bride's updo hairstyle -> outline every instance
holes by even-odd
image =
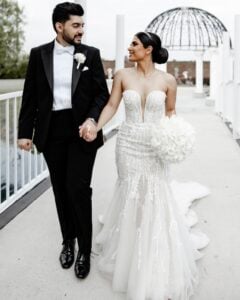
[[[155,63],[162,64],[168,61],[168,53],[167,49],[162,47],[161,45],[161,41],[158,35],[155,34],[150,32],[138,32],[138,33],[134,35],[140,40],[144,47],[145,48],[149,47],[147,46],[151,46],[153,47],[152,56],[152,61]]]

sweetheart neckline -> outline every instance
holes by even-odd
[[[122,92],[122,94],[123,94],[128,91],[131,91],[136,93],[139,97],[141,104],[141,110],[142,120],[144,123],[145,108],[146,110],[147,102],[149,101],[147,101],[151,94],[155,92],[159,92],[165,95],[166,98],[166,93],[164,91],[160,90],[153,90],[149,92],[146,96],[145,100],[144,101],[144,105],[142,108],[142,99],[141,94],[137,91],[133,89],[127,89]]]
[[[164,91],[160,90],[156,90],[158,89],[154,90],[151,91],[147,94],[144,102],[146,102],[146,101],[149,96],[150,95],[155,92],[159,92],[164,94],[166,97],[166,93]],[[124,90],[122,94],[123,94],[128,91],[132,91],[136,93],[137,95],[138,93],[138,95],[142,100],[142,97],[140,93],[136,90],[132,89],[127,89],[125,90]]]

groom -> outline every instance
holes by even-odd
[[[63,240],[63,247],[59,257],[62,268],[70,268],[74,262],[74,256],[75,238],[78,243],[78,253],[74,268],[76,276],[82,279],[86,277],[90,270],[90,257],[92,242],[92,218],[91,197],[92,191],[90,186],[93,166],[97,150],[103,143],[102,132],[99,132],[97,139],[90,143],[84,140],[89,131],[94,130],[100,114],[109,97],[99,51],[100,50],[80,43],[84,32],[83,9],[79,4],[64,2],[56,6],[52,15],[53,27],[57,34],[55,40],[47,44],[31,49],[29,63],[26,76],[19,119],[18,144],[21,149],[30,150],[33,142],[39,151],[43,153],[49,169]],[[83,132],[83,139],[79,135],[79,125]]]

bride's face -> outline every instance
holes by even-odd
[[[128,46],[129,56],[129,61],[136,62],[143,60],[143,59],[151,53],[151,51],[150,47],[144,48],[144,47],[141,41],[135,36],[134,37],[129,47]]]

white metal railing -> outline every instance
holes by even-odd
[[[2,212],[49,175],[47,167],[42,154],[37,153],[37,151],[34,146],[30,152],[23,151],[17,148],[17,124],[22,95],[22,91],[9,93],[0,95],[0,213]],[[103,133],[107,134],[120,125],[124,118],[124,109],[121,104],[115,117],[103,128]],[[108,86],[110,92],[112,85],[112,80],[108,80]]]
[[[38,154],[35,147],[29,152],[24,151],[17,148],[17,125],[18,115],[21,103],[22,91],[10,93],[0,95],[0,213],[2,212],[11,205],[23,195],[29,191],[35,186],[48,176],[48,170],[42,154]]]

